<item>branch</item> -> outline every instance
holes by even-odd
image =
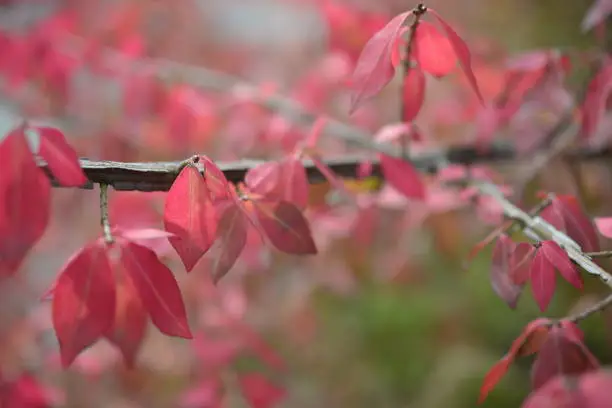
[[[597,302],[588,308],[583,311],[576,314],[568,317],[562,320],[568,320],[576,323],[584,319],[597,312],[601,311],[611,305],[612,305],[612,293],[605,298]]]
[[[97,161],[85,159],[80,159],[81,166],[90,181],[83,188],[92,189],[94,183],[111,185],[116,190],[128,191],[132,190],[143,191],[167,191],[176,177],[180,161],[172,162],[131,162]],[[441,164],[448,162],[456,164],[470,165],[475,163],[508,161],[518,158],[512,147],[500,144],[483,153],[475,147],[462,147],[445,150],[441,149],[414,155],[411,159],[417,168],[423,171],[431,172],[436,170]],[[326,164],[338,175],[344,177],[354,178],[359,164],[367,158],[363,156],[344,156],[325,160]],[[224,172],[229,181],[236,183],[243,181],[247,170],[263,162],[256,160],[242,160],[234,162],[221,162],[217,163]],[[566,155],[568,160],[587,160],[603,158],[612,156],[612,149],[607,148],[599,150],[577,150]],[[307,173],[310,183],[323,182],[325,178],[310,160],[305,160],[304,163]],[[39,165],[48,175],[55,187],[60,186],[53,176],[45,163],[41,160]],[[373,176],[382,177],[378,162],[373,160]],[[393,146],[381,144],[374,144],[382,150],[392,150]],[[398,150],[394,155],[400,154]]]

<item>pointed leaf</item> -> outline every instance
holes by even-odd
[[[575,287],[579,289],[583,289],[583,281],[581,276],[569,258],[566,252],[554,241],[544,241],[541,245],[540,252],[541,250],[548,260],[561,274],[564,278],[566,280]]]
[[[172,185],[167,195],[164,213],[164,223],[166,231],[174,235],[168,239],[180,257],[187,271],[191,271],[201,257],[208,251],[215,239],[216,221],[214,209],[207,185],[195,166],[187,165],[183,169]]]
[[[471,54],[468,47],[463,40],[452,28],[447,22],[440,17],[438,13],[430,8],[428,11],[431,12],[441,25],[445,32],[451,45],[454,50],[457,57],[467,78],[469,83],[476,94],[481,103],[484,104],[484,100],[478,86],[478,84],[471,66]]]
[[[103,242],[97,241],[83,248],[72,257],[62,269],[61,274],[57,280],[53,293],[52,316],[53,324],[60,346],[62,365],[67,368],[79,354],[107,332],[113,323],[115,312],[115,288],[112,271]]]
[[[199,160],[204,169],[204,178],[208,189],[213,200],[220,200],[230,198],[230,185],[223,172],[211,159],[206,156],[199,156]]]
[[[177,283],[171,271],[158,258],[153,251],[145,247],[129,241],[118,239],[117,243],[121,243],[121,256],[120,261],[137,290],[143,305],[148,312],[154,325],[163,333],[168,335],[190,339],[193,337],[189,328],[184,303]]]
[[[47,226],[49,219],[50,195],[50,184],[48,178],[37,166],[31,153],[24,135],[23,131],[18,129],[12,132],[0,142],[0,161],[2,168],[0,172],[0,276],[13,274],[18,270],[27,254],[35,243],[41,238]]]
[[[508,304],[510,308],[514,309],[523,287],[514,283],[510,274],[512,266],[513,255],[515,247],[514,243],[507,235],[502,234],[497,240],[493,251],[490,278],[493,289],[501,299],[502,299]]]
[[[351,98],[350,109],[350,113],[353,113],[360,104],[365,100],[372,97],[382,90],[387,83],[392,79],[395,71],[392,60],[393,47],[404,23],[411,12],[406,12],[396,16],[384,27],[379,31],[367,42],[362,51],[356,64],[355,70],[353,74],[352,83],[354,92]]]
[[[274,161],[272,162],[266,162],[258,165],[248,170],[245,176],[245,182],[251,191],[260,195],[267,196],[274,193],[277,188],[279,187],[281,175],[281,167],[279,162]]]
[[[382,154],[380,156],[380,164],[385,180],[398,191],[409,198],[421,200],[425,199],[426,190],[423,182],[418,172],[410,162],[397,158]]]
[[[219,242],[220,250],[213,264],[212,273],[214,282],[218,282],[222,277],[226,275],[233,266],[242,252],[246,244],[247,238],[247,228],[248,226],[246,216],[238,206],[234,204],[225,205],[220,211],[221,215],[219,221],[217,242]]]
[[[111,328],[105,336],[120,349],[127,367],[132,368],[135,363],[136,355],[142,343],[146,331],[148,315],[139,297],[140,296],[130,277],[121,262],[116,262],[113,266],[116,283],[116,304],[114,322]]]
[[[87,182],[87,178],[81,168],[79,160],[76,153],[66,140],[63,134],[59,129],[48,127],[34,127],[40,136],[40,149],[38,153],[46,162],[52,173],[62,186],[73,187],[79,187],[83,185]]]
[[[298,208],[294,205],[285,201],[274,202],[268,201],[253,202],[255,214],[262,229],[272,244],[279,250],[286,253],[299,255],[316,254],[317,250],[308,223]]]
[[[511,356],[506,355],[493,366],[486,375],[483,381],[480,391],[478,403],[482,403],[497,384],[501,380],[508,370],[512,362]]]
[[[413,43],[414,57],[422,70],[437,77],[443,77],[450,73],[456,65],[457,61],[457,56],[447,37],[441,34],[434,24],[425,21],[420,21],[417,27]]]
[[[420,67],[417,66],[410,68],[403,82],[402,103],[403,101],[403,122],[410,122],[414,120],[422,108],[424,102],[426,81],[423,72]]]
[[[546,310],[554,294],[556,282],[556,277],[554,267],[541,250],[538,250],[531,265],[530,272],[532,291],[537,304],[542,312]]]
[[[525,241],[517,244],[513,251],[510,275],[515,284],[521,285],[525,284],[530,278],[530,270],[532,261],[535,254],[535,250],[533,246]]]
[[[594,224],[591,220],[585,213],[581,207],[575,196],[567,195],[558,195],[553,201],[552,206],[558,209],[563,218],[565,226],[566,233],[579,244],[584,251],[589,252],[595,252],[600,250],[600,246]]]

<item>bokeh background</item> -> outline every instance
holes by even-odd
[[[215,293],[208,283],[206,261],[187,276],[171,248],[159,249],[181,284],[198,338],[195,345],[162,336],[151,327],[134,370],[125,370],[116,351],[103,341],[84,354],[71,369],[63,373],[57,365],[55,337],[49,323],[49,303],[39,300],[69,255],[86,241],[99,235],[97,191],[54,189],[53,222],[17,277],[0,282],[0,366],[5,373],[31,372],[43,383],[57,388],[58,407],[209,407],[188,392],[208,390],[206,379],[220,373],[229,394],[228,407],[245,407],[236,386],[236,373],[254,370],[264,372],[287,394],[279,406],[297,408],[331,407],[448,408],[475,407],[482,377],[529,321],[540,316],[528,290],[514,312],[493,293],[489,281],[490,249],[484,250],[468,268],[463,267],[470,248],[492,229],[469,208],[429,211],[406,206],[401,200],[385,200],[370,231],[356,233],[364,218],[348,208],[318,212],[330,201],[329,186],[321,184],[311,187],[312,222],[321,255],[306,260],[259,249],[245,255]],[[223,85],[224,79],[206,70],[231,74],[254,85],[259,92],[276,92],[298,101],[308,113],[324,113],[373,132],[399,119],[397,80],[354,117],[348,117],[347,81],[361,47],[380,22],[416,4],[404,1],[338,0],[328,10],[317,1],[247,0],[56,0],[1,0],[0,11],[0,135],[25,118],[62,127],[83,158],[133,161],[178,160],[200,151],[218,160],[278,157],[306,134],[281,116],[260,107],[243,88]],[[431,0],[428,4],[454,25],[483,63],[477,75],[488,96],[499,91],[501,67],[509,54],[550,47],[594,47],[594,36],[581,33],[580,22],[591,0]],[[462,108],[467,97],[458,71],[449,78],[428,81],[426,105],[417,122],[430,139],[442,144],[469,142],[469,114]],[[600,163],[580,166],[578,182],[564,163],[554,163],[533,187],[572,193],[579,191],[591,214],[609,214],[611,193],[608,169]],[[164,194],[112,193],[112,223],[159,225]],[[519,360],[482,407],[518,407],[529,391],[530,358]],[[582,295],[561,281],[548,315],[561,316],[589,305],[603,291],[598,283],[589,279]],[[285,371],[275,370],[247,351],[227,365],[226,355],[252,337],[244,327],[258,333],[285,362]],[[605,363],[611,359],[609,313],[584,322],[588,346]],[[351,152],[345,145],[324,136],[321,144],[331,157]],[[371,183],[353,183],[353,188],[367,190]],[[503,174],[512,173],[512,166],[496,168]],[[247,322],[247,327],[227,321]]]

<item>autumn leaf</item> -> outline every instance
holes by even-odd
[[[153,251],[148,248],[118,237],[117,242],[120,246],[121,251],[120,258],[121,265],[125,270],[138,294],[142,304],[149,314],[154,325],[163,333],[168,335],[190,339],[193,337],[189,328],[185,308],[178,285],[170,269],[161,262]]]
[[[48,223],[50,214],[50,183],[43,171],[38,168],[30,150],[24,132],[24,128],[20,127],[9,133],[0,143],[0,162],[2,166],[0,173],[0,276],[11,275],[17,271],[31,248],[43,235]]]
[[[568,282],[578,289],[583,289],[583,284],[582,277],[569,258],[566,252],[554,241],[543,241],[538,251],[542,252],[550,264],[554,266]]]
[[[441,34],[434,24],[424,21],[420,21],[416,29],[415,35],[413,40],[414,58],[418,63],[420,68],[424,71],[436,77],[443,77],[450,73],[456,65],[457,61],[457,56],[447,37]]]
[[[471,54],[468,47],[463,40],[453,29],[435,10],[429,8],[428,12],[432,13],[441,25],[446,34],[446,35],[467,78],[469,83],[476,94],[481,103],[484,105],[484,100],[478,86],[478,84],[472,69],[471,62]]]
[[[101,240],[97,240],[78,251],[66,264],[62,269],[53,289],[52,318],[54,328],[59,342],[62,364],[65,367],[69,366],[84,349],[90,346],[106,333],[112,327],[115,314],[115,287],[113,279],[113,272],[106,251],[106,244]]]
[[[612,217],[596,217],[594,220],[595,225],[597,229],[601,235],[607,238],[612,238]]]
[[[506,355],[495,364],[486,374],[480,389],[478,404],[484,402],[486,398],[507,372],[512,362],[512,356]]]
[[[404,122],[410,122],[414,120],[420,111],[423,105],[425,96],[425,87],[426,83],[424,74],[420,67],[416,66],[409,69],[404,79],[403,84],[402,100],[403,104],[403,114],[402,118]]]
[[[535,256],[530,269],[530,276],[532,291],[537,304],[542,312],[546,310],[554,294],[556,283],[556,277],[554,267],[547,258],[543,251],[538,250]]]
[[[288,157],[280,161],[269,162],[263,163],[250,169],[245,176],[245,182],[250,191],[269,199],[285,200],[294,204],[300,208],[305,208],[308,203],[309,184],[305,168],[302,162],[295,157]]]
[[[174,235],[168,240],[178,253],[187,271],[191,271],[201,257],[207,252],[214,242],[216,231],[216,216],[208,187],[195,165],[188,165],[183,168],[171,187],[166,198],[164,213],[164,223],[166,231]]]
[[[425,186],[418,172],[412,164],[405,160],[382,154],[380,156],[380,164],[385,180],[398,191],[410,199],[424,200],[426,192]]]
[[[541,216],[559,229],[563,231],[578,244],[585,252],[595,252],[600,250],[600,246],[594,224],[591,220],[584,212],[576,198],[570,195],[557,195],[552,200],[551,204],[542,212]]]
[[[612,396],[609,391],[612,386],[612,376],[609,372],[602,370],[587,373],[577,376],[559,376],[549,381],[543,386],[533,391],[525,401],[521,408],[556,408],[560,407],[593,408],[600,408],[612,406]],[[568,382],[572,387],[568,387]]]
[[[220,214],[218,228],[218,235],[216,239],[219,246],[219,251],[213,263],[212,274],[214,282],[218,282],[222,277],[226,275],[233,266],[242,252],[246,244],[248,223],[246,216],[238,205],[234,203],[224,203],[218,210]]]
[[[199,161],[202,165],[204,169],[204,179],[211,197],[214,201],[228,199],[231,197],[230,191],[231,187],[223,172],[211,159],[206,156],[199,156]]]
[[[62,186],[71,187],[79,187],[83,185],[87,182],[87,178],[80,166],[80,163],[76,153],[66,140],[62,132],[58,129],[49,127],[38,126],[31,128],[36,131],[40,139],[40,148],[38,153],[46,162],[51,172]]]
[[[382,90],[387,83],[393,78],[395,71],[392,60],[392,55],[395,42],[405,21],[412,12],[405,12],[396,16],[384,27],[379,31],[367,42],[362,51],[356,64],[355,70],[353,74],[352,83],[354,90],[351,98],[350,109],[351,115],[363,101],[375,95]]]
[[[506,234],[501,234],[497,240],[493,250],[490,278],[493,289],[501,299],[502,299],[508,304],[510,308],[514,309],[522,290],[522,286],[517,284],[513,281],[511,273],[513,268],[513,257],[516,245]]]
[[[285,201],[278,201],[278,202],[258,200],[253,202],[253,208],[259,224],[265,234],[276,249],[286,253],[300,255],[316,254],[317,250],[308,223],[298,208],[294,205]]]

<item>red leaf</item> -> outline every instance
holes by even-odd
[[[547,382],[558,375],[564,375],[579,374],[599,368],[599,363],[582,343],[575,343],[573,333],[569,339],[564,329],[559,326],[553,326],[536,359],[532,367],[531,378],[532,376],[532,387],[535,390],[543,386]]]
[[[551,264],[543,252],[538,250],[531,265],[530,272],[532,291],[537,304],[542,312],[546,310],[554,294],[556,282],[556,277],[553,264]]]
[[[188,325],[185,308],[178,285],[171,271],[158,258],[150,249],[129,241],[118,239],[117,243],[121,243],[121,255],[120,262],[130,278],[139,295],[143,305],[150,315],[153,323],[161,332],[171,336],[181,337],[189,339],[193,337]]]
[[[75,187],[79,187],[83,185],[87,182],[87,178],[80,166],[80,162],[76,153],[66,140],[63,134],[59,129],[48,127],[35,127],[34,129],[38,132],[40,139],[40,147],[39,154],[46,162],[52,173],[62,186]]]
[[[512,268],[513,255],[516,244],[506,235],[502,233],[498,239],[493,250],[490,278],[493,289],[501,299],[503,299],[510,307],[514,309],[521,292],[522,286],[515,284],[511,277],[510,273]]]
[[[252,192],[266,196],[276,193],[276,189],[280,186],[281,170],[280,162],[273,161],[275,162],[266,162],[258,165],[248,170],[245,176],[245,182],[246,184]]]
[[[285,397],[286,393],[284,390],[276,386],[263,376],[257,373],[253,373],[251,374],[244,375],[239,378],[240,387],[244,398],[248,401],[250,408],[270,408],[277,404]]]
[[[309,184],[306,171],[302,162],[295,157],[289,157],[282,161],[282,178],[284,182],[283,189],[284,193],[280,198],[297,206],[298,208],[303,209],[307,207],[309,195]]]
[[[506,355],[493,366],[486,375],[481,386],[480,391],[478,403],[482,403],[497,384],[501,380],[508,370],[512,361],[512,356]]]
[[[199,160],[204,169],[204,178],[211,196],[213,200],[218,200],[230,198],[230,185],[223,172],[212,160],[205,156],[199,156]]]
[[[604,22],[612,13],[612,0],[595,0],[585,15],[583,20],[581,26],[582,31],[588,31],[600,24]]]
[[[380,158],[380,164],[385,180],[398,191],[409,198],[421,200],[425,199],[426,190],[418,172],[410,162],[399,158],[395,158],[381,153]]]
[[[525,284],[530,279],[530,271],[531,265],[535,251],[533,246],[526,242],[517,243],[512,255],[512,266],[510,274],[514,282],[519,285]]]
[[[52,316],[53,324],[60,346],[62,364],[65,368],[70,365],[83,350],[91,345],[108,331],[113,323],[115,312],[115,288],[113,280],[113,273],[106,252],[105,244],[99,240],[83,248],[72,257],[63,268],[53,290]]]
[[[195,166],[187,165],[183,169],[172,185],[167,195],[164,213],[165,230],[174,235],[169,241],[180,257],[187,271],[191,271],[201,257],[207,252],[214,242],[216,230],[216,218],[209,191],[203,177]]]
[[[313,240],[308,223],[298,208],[294,205],[285,201],[274,202],[257,200],[259,201],[253,201],[254,210],[260,226],[274,247],[283,252],[291,254],[301,255],[316,254],[317,252],[316,246]]]
[[[417,28],[413,42],[414,52],[414,57],[423,71],[427,72],[437,77],[442,77],[450,73],[456,65],[457,61],[457,55],[446,36],[442,35],[438,29],[433,24],[426,21],[420,21]]]
[[[116,302],[114,322],[110,330],[107,332],[106,337],[120,349],[127,367],[131,368],[134,366],[136,355],[140,347],[146,331],[148,314],[139,298],[139,294],[131,278],[121,262],[116,262],[113,266],[116,283]]]
[[[582,114],[581,135],[584,139],[590,139],[598,129],[606,108],[606,104],[612,88],[612,60],[605,58],[599,71],[595,77],[589,82],[584,100],[581,109]]]
[[[594,219],[594,222],[597,229],[601,235],[607,238],[612,238],[612,217],[599,217]]]
[[[302,162],[294,157],[290,157],[278,162],[267,162],[250,169],[245,176],[245,182],[251,191],[269,199],[284,200],[292,203],[301,208],[306,208],[308,201],[309,185],[306,172]]]
[[[0,173],[0,276],[13,274],[18,270],[27,254],[35,243],[41,238],[47,226],[49,219],[50,193],[50,183],[43,171],[38,168],[31,153],[23,131],[22,127],[9,133],[0,143],[0,162],[2,166]]]
[[[351,99],[350,113],[354,112],[361,102],[375,95],[382,90],[387,83],[392,79],[395,71],[392,61],[393,46],[405,21],[412,12],[406,12],[396,16],[384,27],[373,36],[365,45],[358,59],[352,80],[352,85],[355,89]]]
[[[562,216],[564,223],[564,229],[568,236],[577,242],[585,252],[595,252],[600,250],[599,240],[593,223],[590,218],[586,215],[575,197],[570,195],[558,195],[553,200],[551,207]]]
[[[548,382],[543,386],[533,391],[523,404],[522,408],[601,408],[612,406],[612,395],[609,391],[612,387],[612,375],[603,369],[598,371],[577,376],[565,377],[559,376]],[[573,386],[568,388],[568,384]]]
[[[554,241],[543,241],[541,245],[540,249],[548,260],[561,274],[568,282],[578,289],[582,289],[583,285],[582,277],[569,258],[566,252]]]
[[[402,96],[403,100],[403,115],[402,120],[405,122],[410,122],[414,120],[420,111],[424,102],[425,92],[425,77],[421,68],[417,66],[410,69],[404,79]]]
[[[484,100],[478,86],[478,84],[473,72],[471,65],[471,55],[468,47],[458,34],[453,30],[451,26],[442,19],[437,12],[429,8],[428,11],[431,12],[441,25],[444,30],[453,49],[471,86],[482,104],[484,104]]]
[[[218,229],[218,235],[217,240],[220,246],[220,253],[217,255],[212,268],[212,274],[214,282],[218,282],[222,277],[226,275],[233,266],[242,252],[246,244],[247,238],[247,228],[248,226],[246,216],[238,205],[231,203],[221,208]]]

